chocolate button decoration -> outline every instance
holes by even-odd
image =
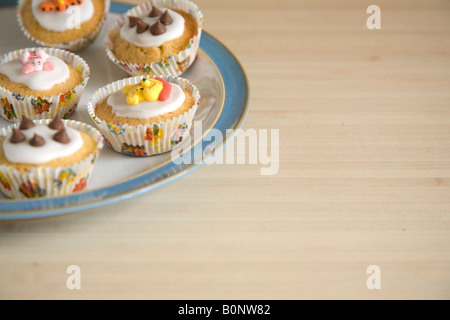
[[[173,20],[168,11],[166,10],[162,16],[161,16],[160,20],[164,25],[168,25],[172,24]]]
[[[133,16],[129,16],[129,27],[132,28],[137,25],[138,21],[142,21],[141,20],[139,17]]]
[[[140,34],[144,32],[149,28],[149,24],[145,23],[145,22],[141,20],[137,22],[137,26],[136,31],[139,35]]]
[[[157,17],[162,15],[162,12],[156,7],[154,5],[149,15],[149,17]]]
[[[30,145],[36,147],[44,146],[45,142],[44,138],[36,134],[34,134],[33,138],[29,141]]]
[[[53,139],[58,142],[64,144],[66,144],[70,142],[70,139],[66,132],[65,128],[62,129],[58,131],[58,132],[54,134]]]
[[[64,128],[64,124],[59,114],[57,114],[57,116],[49,123],[48,127],[54,130],[60,130]]]
[[[27,117],[25,116],[23,116],[19,127],[20,130],[26,130],[31,128],[35,126],[34,122]]]
[[[159,20],[151,26],[150,29],[151,34],[156,35],[154,36],[160,35],[166,32],[166,28],[164,24],[162,24]]]
[[[22,142],[26,140],[26,136],[18,129],[14,128],[12,130],[12,135],[10,139],[10,142],[14,144]]]

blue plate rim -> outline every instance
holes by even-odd
[[[64,197],[32,200],[10,203],[0,203],[0,221],[14,221],[46,218],[73,213],[109,205],[136,197],[143,194],[157,189],[182,177],[203,165],[208,158],[214,155],[214,152],[223,148],[229,140],[234,138],[234,134],[229,136],[225,135],[227,128],[236,130],[242,127],[248,113],[250,102],[250,89],[248,79],[241,64],[235,55],[220,41],[203,30],[200,47],[216,65],[222,76],[225,86],[225,103],[223,110],[213,128],[220,130],[225,138],[207,157],[196,163],[184,165],[177,165],[171,162],[151,172],[127,181],[107,187],[85,192],[81,194],[74,194]],[[110,11],[116,13],[124,13],[134,6],[112,2]],[[160,180],[148,183],[148,180],[161,176]],[[194,152],[199,149],[194,147],[190,151],[194,159]],[[200,140],[201,148],[202,154],[206,149]],[[206,136],[204,140],[209,141]],[[83,200],[81,204],[79,200]]]

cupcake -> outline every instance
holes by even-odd
[[[85,47],[94,41],[104,24],[106,18],[106,14],[109,10],[110,0],[19,0],[17,14],[17,19],[22,30],[27,38],[36,43],[42,46],[53,47],[70,50],[79,50]]]
[[[33,121],[23,116],[21,123],[2,129],[0,133],[0,189],[8,198],[26,198],[51,197],[65,195],[80,191],[85,188],[97,157],[103,145],[102,135],[94,128],[81,122],[62,120],[57,116],[53,119]]]
[[[154,77],[144,76],[137,76],[115,82],[97,90],[88,102],[88,110],[91,117],[104,137],[108,146],[117,152],[131,156],[147,156],[168,152],[188,137],[191,128],[194,115],[198,107],[200,96],[198,88],[186,79],[169,76]]]
[[[197,6],[188,0],[155,0],[152,3],[144,3],[132,9],[119,18],[117,22],[111,27],[105,40],[105,48],[109,58],[130,75],[164,75],[179,76],[190,67],[195,60],[200,40],[203,22],[203,15]]]
[[[83,59],[76,55],[64,50],[49,48],[30,48],[11,52],[2,57],[0,61],[0,116],[7,120],[18,123],[24,115],[33,120],[52,118],[58,114],[63,118],[69,118],[75,111],[82,92],[86,85],[90,74],[89,67]]]

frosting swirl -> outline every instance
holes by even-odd
[[[66,81],[70,75],[70,71],[66,63],[60,59],[54,56],[48,56],[45,63],[49,62],[53,64],[53,69],[49,70],[47,69],[38,70],[28,73],[24,73],[23,69],[24,67],[23,62],[19,59],[15,59],[0,65],[0,73],[6,75],[12,82],[24,84],[32,90],[42,91],[51,89],[56,84]]]
[[[164,9],[162,16],[158,16],[150,17],[148,11],[145,17],[138,17],[142,22],[150,26],[154,26],[167,11],[171,19],[171,24],[165,25],[165,31],[162,33],[157,32],[155,34],[148,30],[141,33],[136,32],[137,28],[134,24],[130,24],[134,27],[130,27],[129,21],[136,17],[129,17],[128,22],[123,25],[120,30],[120,37],[125,40],[139,47],[159,47],[164,43],[175,39],[183,35],[184,31],[185,20],[181,15],[174,11],[169,9]]]
[[[7,134],[3,142],[3,150],[7,160],[14,163],[35,164],[42,164],[58,158],[69,156],[77,151],[82,147],[83,143],[82,137],[78,131],[74,129],[66,127],[65,132],[70,140],[61,141],[54,137],[58,134],[61,135],[60,131],[52,129],[46,125],[37,125],[25,130],[20,130],[20,133],[24,135],[25,139],[22,138],[17,141],[18,130],[13,130]]]
[[[80,24],[87,21],[91,19],[94,13],[94,6],[91,0],[84,0],[80,5],[74,6],[70,6],[67,10],[60,12],[55,11],[49,12],[42,11],[40,8],[40,5],[47,0],[32,0],[32,11],[35,18],[39,24],[44,28],[52,31],[61,32],[72,29],[76,28],[78,23]]]
[[[142,101],[135,105],[131,105],[127,103],[127,96],[121,91],[117,91],[110,95],[107,100],[107,104],[111,107],[113,112],[118,116],[123,117],[143,119],[154,117],[174,111],[181,106],[186,98],[182,88],[178,84],[171,83],[172,89],[170,95],[167,100],[163,101],[159,100],[150,102],[151,101]]]

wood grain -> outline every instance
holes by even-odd
[[[450,2],[445,0],[415,1],[360,0],[340,1],[196,0],[205,15],[205,29],[229,47],[241,61],[247,73],[251,89],[251,105],[244,129],[280,129],[280,170],[276,176],[260,176],[260,165],[207,165],[176,182],[154,192],[110,206],[54,220],[0,226],[0,298],[133,298],[156,299],[293,299],[311,298],[341,299],[450,299]],[[66,267],[72,264],[80,265],[82,272],[82,289],[71,291],[66,288]],[[379,264],[382,274],[382,290],[367,290],[366,267]],[[366,29],[367,6],[378,4],[382,11],[382,30]]]

